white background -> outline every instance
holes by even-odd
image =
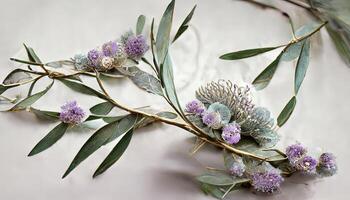
[[[156,124],[136,132],[128,149],[122,158],[102,176],[92,180],[92,173],[113,147],[113,143],[102,148],[86,160],[66,178],[62,180],[62,175],[77,152],[93,131],[77,131],[66,134],[60,141],[47,151],[30,158],[25,157],[31,149],[55,124],[38,121],[31,113],[0,113],[0,200],[22,200],[26,199],[41,200],[82,199],[86,200],[101,199],[105,200],[120,199],[180,199],[184,200],[211,199],[211,197],[203,195],[193,177],[204,171],[204,166],[222,166],[222,161],[219,152],[208,147],[194,157],[188,155],[192,140],[190,134],[178,128],[160,124]],[[290,30],[287,20],[275,11],[261,9],[241,1],[219,0],[204,0],[198,1],[180,0],[176,5],[173,34],[194,4],[198,4],[196,12],[192,21],[193,27],[172,46],[175,64],[176,80],[182,104],[194,97],[194,91],[200,85],[210,80],[227,79],[237,82],[241,81],[250,82],[277,56],[280,50],[276,50],[253,58],[231,62],[219,60],[218,56],[226,52],[250,48],[265,47],[287,43],[290,38]],[[338,158],[339,172],[336,176],[325,179],[308,180],[307,178],[293,177],[284,183],[280,192],[272,196],[259,196],[247,190],[232,193],[227,199],[306,199],[311,200],[334,199],[345,200],[348,195],[350,158],[349,139],[350,87],[349,83],[350,71],[337,54],[327,32],[323,30],[313,38],[310,66],[298,96],[298,101],[295,112],[289,122],[278,131],[283,136],[279,146],[283,148],[292,142],[299,141],[312,148],[312,152],[319,152],[323,150],[334,152]],[[34,48],[43,61],[48,61],[71,58],[77,52],[85,52],[94,47],[119,36],[128,29],[134,29],[138,14],[147,15],[149,26],[151,16],[158,22],[168,2],[159,0],[111,0],[107,1],[79,0],[74,1],[68,0],[55,1],[39,0],[28,1],[12,0],[1,0],[0,15],[0,62],[1,66],[0,75],[3,79],[15,66],[8,60],[22,49],[22,41]],[[282,62],[279,67],[270,85],[266,90],[256,93],[258,102],[269,109],[277,116],[292,94],[295,62]],[[131,106],[157,105],[164,108],[165,103],[159,98],[139,90],[127,80],[107,82],[107,87],[115,98]],[[99,102],[97,98],[80,95],[56,82],[50,92],[33,106],[40,108],[58,111],[60,105],[69,100],[76,99],[86,109]],[[300,8],[278,1],[274,1],[291,15],[297,26],[310,22],[311,18]],[[6,93],[9,97],[19,93],[25,96],[26,88],[22,87]],[[46,85],[43,83],[35,89],[40,90]]]

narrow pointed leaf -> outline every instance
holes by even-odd
[[[83,93],[84,94],[96,96],[100,98],[105,99],[105,96],[100,92],[99,92],[92,88],[83,84],[78,82],[72,81],[65,79],[59,79],[60,81],[68,87],[77,92]]]
[[[277,119],[277,123],[279,127],[283,126],[287,121],[290,117],[292,113],[294,110],[296,103],[296,98],[294,95],[291,99],[283,109],[281,113],[279,115]]]
[[[64,174],[62,178],[64,178],[83,161],[102,146],[102,145],[106,144],[108,140],[112,137],[117,138],[119,135],[126,133],[119,130],[119,121],[116,121],[106,125],[95,132],[82,147],[74,158],[72,162]],[[133,115],[134,123],[135,123],[137,116]],[[132,120],[132,117],[130,117],[130,120]],[[130,128],[126,131],[128,131],[132,128]]]
[[[29,60],[32,62],[38,63],[42,63],[38,56],[37,56],[35,52],[32,48],[27,46],[24,44],[23,44],[25,48],[28,55]]]
[[[136,28],[136,35],[138,35],[142,33],[145,23],[146,17],[144,15],[140,15],[138,18]]]
[[[52,82],[47,88],[40,92],[34,94],[26,98],[19,102],[8,111],[15,111],[25,109],[33,104],[49,91],[49,90],[52,86],[54,82],[53,80]]]
[[[78,153],[74,158],[72,162],[65,173],[64,174],[62,178],[66,177],[70,172],[74,169],[83,161],[98,149],[107,141],[116,130],[116,129],[118,122],[114,122],[109,124],[108,124],[96,131],[81,148]]]
[[[136,116],[138,115],[131,114],[129,115],[128,115],[122,119],[120,121],[117,126],[117,129],[105,143],[106,144],[107,144],[117,138],[121,135],[125,134],[127,132],[133,128],[137,122],[141,120],[141,117]]]
[[[45,136],[31,151],[28,155],[28,156],[32,156],[41,152],[47,149],[57,142],[63,136],[67,129],[69,125],[65,123],[61,123],[58,125]]]
[[[282,53],[280,53],[277,58],[262,71],[255,79],[252,84],[254,85],[257,90],[260,90],[265,88],[270,82],[273,77],[274,74],[278,66],[280,59],[282,55]]]
[[[114,105],[112,103],[108,102],[104,102],[100,103],[96,105],[91,108],[90,107],[90,112],[96,115],[106,115],[113,109]]]
[[[119,160],[119,159],[123,154],[127,148],[131,140],[133,133],[133,129],[132,129],[128,131],[116,145],[108,155],[105,159],[100,165],[93,175],[93,177],[95,177],[103,173],[104,172],[116,162]]]
[[[292,44],[288,47],[287,48],[283,53],[283,55],[281,59],[283,61],[291,61],[295,59],[300,55],[301,49],[303,45],[303,41],[295,43]]]
[[[234,52],[228,53],[221,56],[220,55],[220,59],[227,60],[237,60],[245,58],[251,57],[267,52],[275,49],[279,47],[265,47],[267,48],[262,48],[250,49]]]
[[[196,5],[195,5],[185,19],[179,28],[172,42],[174,42],[188,29],[190,20],[192,19],[194,12],[196,8]]]
[[[32,79],[32,78],[31,74],[21,69],[16,69],[14,70],[8,74],[6,78],[4,79],[3,84],[7,85],[12,84],[18,83]]]
[[[172,112],[167,111],[163,111],[163,112],[156,113],[157,116],[166,118],[171,119],[176,119],[177,118],[177,114]]]
[[[310,45],[310,41],[308,38],[304,43],[302,47],[300,55],[296,66],[294,84],[294,88],[295,94],[297,94],[303,81],[306,74],[307,69],[309,64],[309,57]]]
[[[30,109],[30,113],[31,112],[36,115],[39,119],[54,121],[58,120],[59,118],[60,113],[59,112],[49,111],[41,110],[31,107]]]
[[[156,38],[156,49],[158,61],[162,64],[167,54],[170,42],[170,35],[172,24],[174,8],[175,4],[175,0],[172,0],[170,4],[167,7],[161,19],[158,30]]]
[[[155,77],[151,74],[148,73],[141,70],[137,67],[131,67],[127,70],[133,75],[129,76],[129,77],[135,85],[144,90],[150,93],[155,94],[162,96],[164,94],[163,93],[160,81]]]

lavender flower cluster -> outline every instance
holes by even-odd
[[[105,71],[114,68],[118,68],[124,65],[127,59],[140,60],[149,48],[143,35],[135,35],[131,32],[126,32],[119,40],[106,42],[100,47],[91,50],[86,54],[79,54],[75,55],[73,59],[75,66],[77,70],[88,70],[95,69],[99,71]]]
[[[76,101],[71,101],[69,102],[68,102],[62,106],[61,107],[61,111],[59,115],[59,118],[62,122],[75,125],[78,124],[80,124],[83,120],[85,116],[85,113],[83,109],[78,105]]]
[[[335,174],[337,170],[337,166],[335,156],[331,153],[323,153],[320,155],[318,160],[311,156],[307,154],[308,152],[306,148],[302,145],[298,143],[288,146],[286,149],[286,154],[291,166],[295,168],[295,170],[308,174],[317,174],[321,176],[331,176]]]
[[[221,136],[223,140],[229,144],[236,144],[240,141],[241,137],[240,132],[241,134],[241,128],[238,123],[234,121],[230,122],[231,116],[230,110],[224,105],[217,102],[210,105],[206,108],[204,104],[198,100],[193,100],[186,104],[185,111],[196,116],[201,117],[203,124],[204,124],[213,129],[221,130]]]

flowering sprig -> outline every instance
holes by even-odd
[[[197,177],[203,191],[222,199],[231,191],[245,187],[251,187],[258,192],[272,193],[280,188],[285,174],[289,176],[299,171],[305,174],[333,175],[336,171],[337,167],[334,156],[329,153],[322,154],[318,161],[299,149],[288,148],[286,153],[276,149],[272,149],[279,140],[274,119],[266,108],[260,107],[253,102],[249,86],[240,86],[229,81],[222,81],[212,82],[199,88],[196,92],[196,99],[183,106],[179,101],[175,88],[171,58],[169,51],[171,43],[176,41],[187,28],[194,12],[193,8],[178,30],[174,38],[170,38],[175,1],[171,1],[160,21],[156,37],[154,33],[154,20],[152,20],[150,35],[150,45],[146,45],[146,40],[141,34],[145,21],[144,15],[139,17],[135,35],[129,31],[117,41],[111,41],[104,44],[99,48],[91,50],[86,54],[75,55],[73,61],[62,61],[47,63],[41,61],[32,48],[25,46],[28,56],[28,60],[11,59],[15,61],[30,65],[29,69],[16,69],[6,77],[4,83],[0,85],[0,95],[8,89],[28,83],[32,83],[27,97],[14,105],[9,111],[27,110],[42,118],[59,121],[58,125],[53,129],[34,147],[29,156],[37,154],[47,149],[61,139],[68,128],[81,125],[91,120],[102,119],[105,123],[102,127],[95,131],[80,149],[63,175],[63,179],[89,156],[103,146],[108,144],[116,139],[120,138],[113,148],[96,170],[92,177],[99,176],[117,162],[127,148],[131,141],[135,130],[152,122],[161,122],[181,128],[194,135],[199,142],[195,144],[196,153],[205,143],[223,149],[225,170],[218,173],[210,172]],[[132,108],[111,97],[100,76],[114,68],[129,77],[132,82],[145,91],[162,97],[173,109],[172,111],[157,111],[138,108]],[[74,101],[64,104],[59,112],[41,110],[30,107],[50,90],[56,79],[74,91],[99,98],[102,102],[91,107],[89,114]],[[141,61],[151,67],[154,73],[148,73],[134,66],[125,68],[121,59],[125,56],[136,63]],[[33,89],[37,81],[45,77],[51,79],[52,83],[42,91],[33,94]],[[70,74],[65,74],[55,71],[52,67],[60,67],[64,65],[74,65],[76,73]],[[98,82],[99,90],[86,85],[80,76],[88,76],[93,78]],[[114,107],[124,110],[127,114],[117,115],[109,114]],[[149,48],[152,52],[152,63],[145,58],[144,54]],[[288,165],[292,170],[283,169],[283,165]]]

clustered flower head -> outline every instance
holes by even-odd
[[[88,70],[95,69],[101,71],[105,71],[113,68],[117,68],[123,66],[128,58],[139,60],[146,52],[149,48],[144,37],[140,35],[135,36],[132,32],[128,32],[120,38],[120,41],[111,41],[104,43],[101,47],[90,50],[87,54],[88,55],[78,54],[73,58],[74,64],[77,70]]]
[[[286,150],[286,154],[289,161],[292,167],[293,167],[297,170],[303,173],[312,174],[316,174],[316,171],[319,175],[326,176],[330,176],[335,174],[337,170],[337,167],[335,158],[333,154],[329,153],[324,153],[320,156],[318,160],[313,157],[309,155],[307,155],[307,150],[305,147],[298,143],[299,144],[294,144],[287,147]]]
[[[245,166],[241,158],[237,159],[235,159],[235,160],[229,168],[229,170],[228,168],[230,174],[234,176],[240,177],[243,176],[243,175],[245,171]]]
[[[185,111],[189,113],[190,113],[201,116],[205,110],[206,109],[203,103],[197,100],[193,100],[186,104],[186,106]]]
[[[319,165],[317,166],[317,170],[318,174],[322,175],[323,176],[330,176],[334,175],[337,171],[337,167],[336,160],[335,156],[331,153],[322,153],[319,159]]]
[[[202,119],[204,124],[214,129],[218,129],[222,127],[221,118],[220,113],[216,112],[208,112],[208,111],[204,113]]]
[[[239,124],[234,121],[234,122],[231,123],[223,127],[222,132],[222,138],[229,144],[235,144],[239,142],[241,138],[240,131],[241,133],[241,128]]]
[[[256,172],[251,175],[251,184],[255,190],[260,192],[271,193],[279,189],[279,188],[281,184],[284,180],[283,178],[277,170],[268,170],[270,171],[262,172]]]
[[[61,107],[61,111],[59,117],[62,122],[70,124],[78,124],[82,122],[85,116],[85,113],[83,109],[78,105],[76,101],[71,101],[69,102],[68,102],[62,106]]]
[[[125,51],[128,56],[129,57],[136,60],[142,59],[141,58],[149,48],[149,46],[147,45],[145,37],[143,35],[139,35],[137,36],[129,36],[125,43]]]

